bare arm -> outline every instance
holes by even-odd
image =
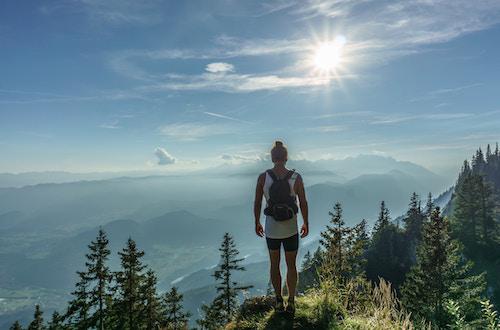
[[[304,237],[308,235],[309,231],[308,209],[308,205],[306,197],[304,185],[302,177],[299,175],[295,183],[295,190],[299,200],[299,204],[301,212],[303,219],[303,225],[301,229],[301,237]]]
[[[259,177],[257,181],[255,196],[254,205],[255,230],[257,235],[262,237],[264,235],[264,231],[262,226],[260,222],[261,211],[262,207],[263,189],[264,187],[265,175],[263,172]]]

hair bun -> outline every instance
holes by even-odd
[[[278,140],[276,141],[274,142],[276,143],[274,143],[276,147],[282,147],[283,146],[283,142]]]

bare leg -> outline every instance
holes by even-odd
[[[279,249],[277,250],[269,250],[270,260],[270,274],[271,280],[275,293],[276,297],[280,297],[282,296],[281,285],[281,280],[282,282],[280,271],[280,251]]]
[[[297,251],[285,251],[285,256],[287,267],[287,276],[286,281],[289,297],[289,299],[293,300],[295,296],[296,290],[297,280],[297,276],[296,261]]]

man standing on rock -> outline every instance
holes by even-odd
[[[298,207],[296,202],[298,198],[303,220],[303,224],[300,231],[301,238],[307,237],[309,231],[308,214],[308,206],[302,177],[294,170],[286,169],[286,163],[288,159],[288,152],[282,141],[276,141],[271,151],[271,159],[274,165],[272,168],[259,175],[257,183],[254,206],[255,226],[255,231],[258,236],[266,238],[270,259],[270,275],[276,298],[275,311],[294,313],[295,309],[294,300],[297,282],[297,275],[296,260],[299,243],[299,236],[297,220]],[[282,283],[280,270],[281,244],[284,249],[287,268],[286,281],[289,296],[285,309],[282,293]],[[260,222],[263,195],[266,200],[266,207],[264,211],[266,217],[265,230]]]

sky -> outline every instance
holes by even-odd
[[[189,1],[81,0],[23,1],[8,0],[0,2],[0,172],[61,170],[79,172],[137,170],[181,171],[228,163],[250,162],[262,158],[276,139],[283,139],[290,149],[290,158],[305,159],[341,158],[363,154],[378,154],[414,162],[440,173],[454,171],[477,147],[500,140],[500,1],[429,0],[387,1],[382,0],[270,1]]]

